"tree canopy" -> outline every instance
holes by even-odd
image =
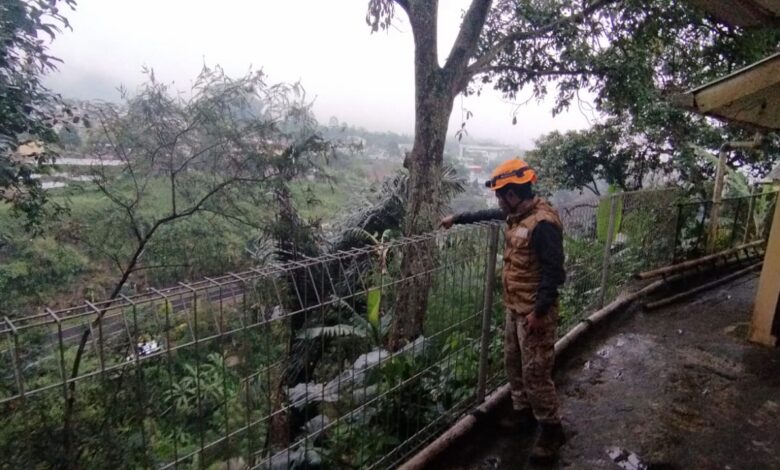
[[[61,9],[75,9],[75,0],[7,0],[0,3],[0,202],[11,203],[16,210],[26,214],[32,226],[40,222],[44,209],[45,196],[39,182],[32,176],[42,163],[53,160],[54,154],[51,144],[57,141],[57,128],[64,121],[80,120],[68,108],[60,106],[59,98],[44,86],[41,80],[43,75],[55,69],[59,60],[48,53],[48,43],[64,28],[69,29],[70,25]],[[25,152],[18,152],[21,145],[34,142]]]
[[[697,127],[695,118],[674,120],[685,113],[666,104],[664,96],[754,61],[778,47],[780,32],[770,29],[747,31],[721,24],[685,2],[669,0],[595,0],[591,1],[569,0],[543,1],[529,0],[473,0],[464,12],[459,31],[446,59],[440,63],[438,43],[438,2],[427,0],[369,0],[366,20],[373,32],[390,27],[398,7],[407,16],[414,37],[415,91],[415,143],[404,164],[410,170],[404,234],[411,235],[433,229],[441,198],[438,177],[441,172],[445,136],[455,97],[459,94],[479,93],[482,87],[491,84],[508,98],[515,99],[522,89],[530,89],[533,97],[540,98],[554,92],[557,112],[569,106],[583,89],[595,94],[597,110],[629,122],[638,130],[661,129],[658,133],[647,133],[658,143],[686,153]],[[423,278],[407,297],[400,300],[402,315],[395,340],[410,340],[420,334],[427,290]],[[429,256],[423,254],[407,261],[404,272],[427,272]]]
[[[703,193],[703,183],[712,177],[712,164],[693,149],[699,147],[715,152],[725,141],[750,139],[753,130],[733,127],[677,108],[667,100],[669,96],[717,78],[760,59],[780,46],[780,31],[772,28],[745,30],[721,24],[680,2],[660,2],[656,1],[626,9],[620,16],[630,18],[631,30],[625,31],[612,27],[608,33],[611,47],[593,58],[594,67],[601,72],[584,81],[565,79],[560,82],[559,106],[576,96],[577,86],[583,86],[595,93],[598,110],[607,118],[587,131],[567,133],[564,137],[554,132],[539,139],[534,155],[538,165],[554,171],[549,176],[568,188],[583,187],[594,179],[602,179],[625,190],[641,188],[643,179],[651,172],[667,176],[674,173],[676,182]],[[769,136],[760,153],[735,152],[730,155],[730,164],[755,175],[765,174],[779,154],[775,136]]]

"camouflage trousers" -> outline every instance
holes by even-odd
[[[506,372],[510,383],[513,408],[519,410],[530,406],[537,420],[541,423],[559,422],[558,401],[552,375],[555,355],[554,350],[558,315],[557,308],[553,308],[543,318],[543,328],[533,334],[528,334],[525,327],[526,317],[507,312],[505,327],[504,352]]]

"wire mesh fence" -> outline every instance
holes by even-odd
[[[777,200],[778,191],[763,191],[746,196],[723,198],[719,206],[717,230],[713,233],[715,238],[711,244],[709,238],[713,235],[710,230],[713,202],[704,200],[679,202],[677,206],[674,260],[684,260],[705,255],[710,244],[713,251],[720,251],[758,240],[767,239],[770,230],[773,211]]]
[[[603,258],[606,229],[599,237],[599,219],[604,224],[604,205],[599,198],[594,197],[570,206],[565,206],[558,209],[564,228],[564,242],[566,258],[566,282],[560,290],[560,322],[559,331],[564,332],[579,321],[585,313],[593,309],[598,303],[600,285],[601,267]]]
[[[622,193],[582,201],[572,206],[559,208],[564,228],[567,279],[561,291],[561,324],[559,330],[562,334],[573,325],[582,320],[586,314],[613,300],[636,272],[668,263],[672,258],[675,229],[673,213],[678,193],[675,189],[656,190]]]
[[[486,268],[491,257],[494,270],[497,257],[485,241],[499,234],[498,225],[482,224],[227,276],[157,291],[18,319],[4,319],[0,326],[2,344],[0,394],[3,458],[13,467],[49,467],[68,463],[75,467],[235,468],[392,467],[461,413],[476,403]],[[395,352],[385,350],[395,299],[426,283],[430,286],[423,335]],[[402,277],[400,263],[402,256],[416,256],[431,248],[436,256],[426,270]],[[497,369],[500,343],[492,340],[484,368]]]
[[[103,468],[393,468],[484,398],[484,393],[503,382],[502,347],[504,316],[501,291],[503,232],[496,223],[482,223],[244,272],[71,308],[0,321],[0,455],[8,468],[50,467]],[[618,294],[633,273],[670,262],[680,239],[676,191],[664,190],[621,194],[558,208],[564,225],[567,277],[561,298],[561,333]],[[392,320],[402,297],[422,291],[427,294],[417,297],[425,314],[419,338],[394,351],[387,350]],[[433,252],[431,262],[403,275],[401,259]],[[734,238],[757,237],[767,228],[759,225],[737,229]],[[759,209],[733,209],[738,226],[747,212],[755,222]]]

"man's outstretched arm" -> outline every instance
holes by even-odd
[[[466,224],[494,220],[504,220],[505,216],[501,210],[497,208],[461,213],[447,216],[442,219],[439,226],[443,228],[449,228],[455,224]]]

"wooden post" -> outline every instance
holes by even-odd
[[[777,339],[772,333],[773,324],[780,308],[780,200],[775,205],[771,230],[767,244],[763,266],[753,311],[749,337],[750,341],[773,347],[777,344]]]
[[[717,236],[721,203],[726,169],[726,162],[729,146],[725,143],[720,150],[715,182],[712,199],[712,206],[710,210],[709,222],[706,252],[707,254],[714,253],[716,246]]]

